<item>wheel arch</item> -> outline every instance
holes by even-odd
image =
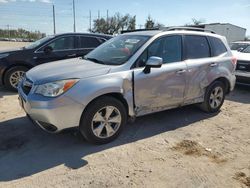
[[[116,92],[113,92],[104,94],[101,95],[96,97],[89,102],[84,109],[82,113],[83,115],[84,113],[91,104],[98,99],[103,98],[101,97],[105,97],[107,96],[112,97],[120,101],[124,106],[126,110],[128,117],[129,115],[129,107],[128,102],[121,93]]]
[[[216,79],[211,83],[210,84],[210,85],[215,82],[218,81],[222,82],[225,86],[225,90],[227,95],[230,91],[230,81],[225,77],[219,77]]]
[[[7,67],[4,71],[1,78],[3,86],[4,84],[5,86],[5,77],[7,72],[11,69],[15,67],[24,67],[30,69],[33,67],[30,65],[29,65],[22,63],[15,64],[17,63],[13,64]]]

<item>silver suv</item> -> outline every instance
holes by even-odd
[[[202,110],[211,113],[217,112],[221,107],[224,101],[225,95],[232,91],[235,85],[235,70],[236,60],[232,54],[225,38],[214,33],[192,28],[172,28],[167,30],[132,32],[118,36],[106,42],[83,58],[65,60],[38,66],[28,71],[18,88],[20,104],[31,119],[42,128],[50,132],[58,132],[64,129],[78,126],[83,136],[90,142],[99,144],[108,143],[117,137],[126,123],[128,118],[132,118],[169,109],[191,104],[199,104]]]

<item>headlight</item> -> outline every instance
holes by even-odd
[[[0,54],[0,59],[3,58],[7,57],[8,55],[9,57],[9,53],[3,53],[5,54]]]
[[[62,94],[68,90],[76,84],[79,80],[80,79],[72,79],[68,80],[64,80],[48,83],[42,85],[38,85],[38,86],[35,91],[36,94],[40,94],[47,97],[56,97]]]

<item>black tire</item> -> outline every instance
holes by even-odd
[[[127,111],[123,103],[115,98],[107,96],[104,96],[92,102],[91,103],[83,113],[81,119],[79,128],[81,133],[88,142],[95,144],[105,144],[110,142],[117,138],[125,125],[127,122]],[[95,134],[92,127],[92,121],[97,112],[100,112],[101,108],[106,110],[106,108],[104,108],[109,106],[114,107],[119,111],[121,119],[121,122],[119,127],[113,135],[107,138],[101,138],[95,135]],[[107,130],[105,126],[106,132]]]
[[[200,108],[204,111],[208,113],[215,113],[219,111],[224,102],[226,90],[225,88],[226,88],[224,84],[223,83],[219,81],[216,81],[214,82],[210,85],[207,87],[204,99],[204,102],[199,105]],[[220,97],[221,102],[218,106],[214,107],[212,107],[212,99],[210,99],[212,92],[214,92],[216,88],[221,88],[222,93],[222,97]]]
[[[14,87],[12,83],[11,82],[11,76],[16,73],[20,72],[24,72],[24,73],[28,71],[28,68],[21,66],[18,66],[11,68],[5,73],[4,80],[4,84],[7,89],[13,91],[17,91],[17,87]]]

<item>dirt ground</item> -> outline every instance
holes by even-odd
[[[24,42],[14,42],[4,41],[0,41],[0,51],[2,50],[6,50],[16,48],[23,47],[29,44],[30,43]]]
[[[190,106],[158,113],[139,118],[133,123],[129,123],[118,139],[107,145],[96,146],[88,143],[81,137],[77,130],[73,130],[58,134],[48,134],[32,124],[19,106],[16,93],[7,92],[4,88],[0,88],[0,187],[6,188],[11,187],[21,187],[25,188],[44,187],[148,187],[174,187],[179,188],[186,187],[190,188],[231,187],[250,187],[250,87],[244,86],[237,86],[234,92],[228,95],[220,113],[210,115],[202,112],[194,106]]]

